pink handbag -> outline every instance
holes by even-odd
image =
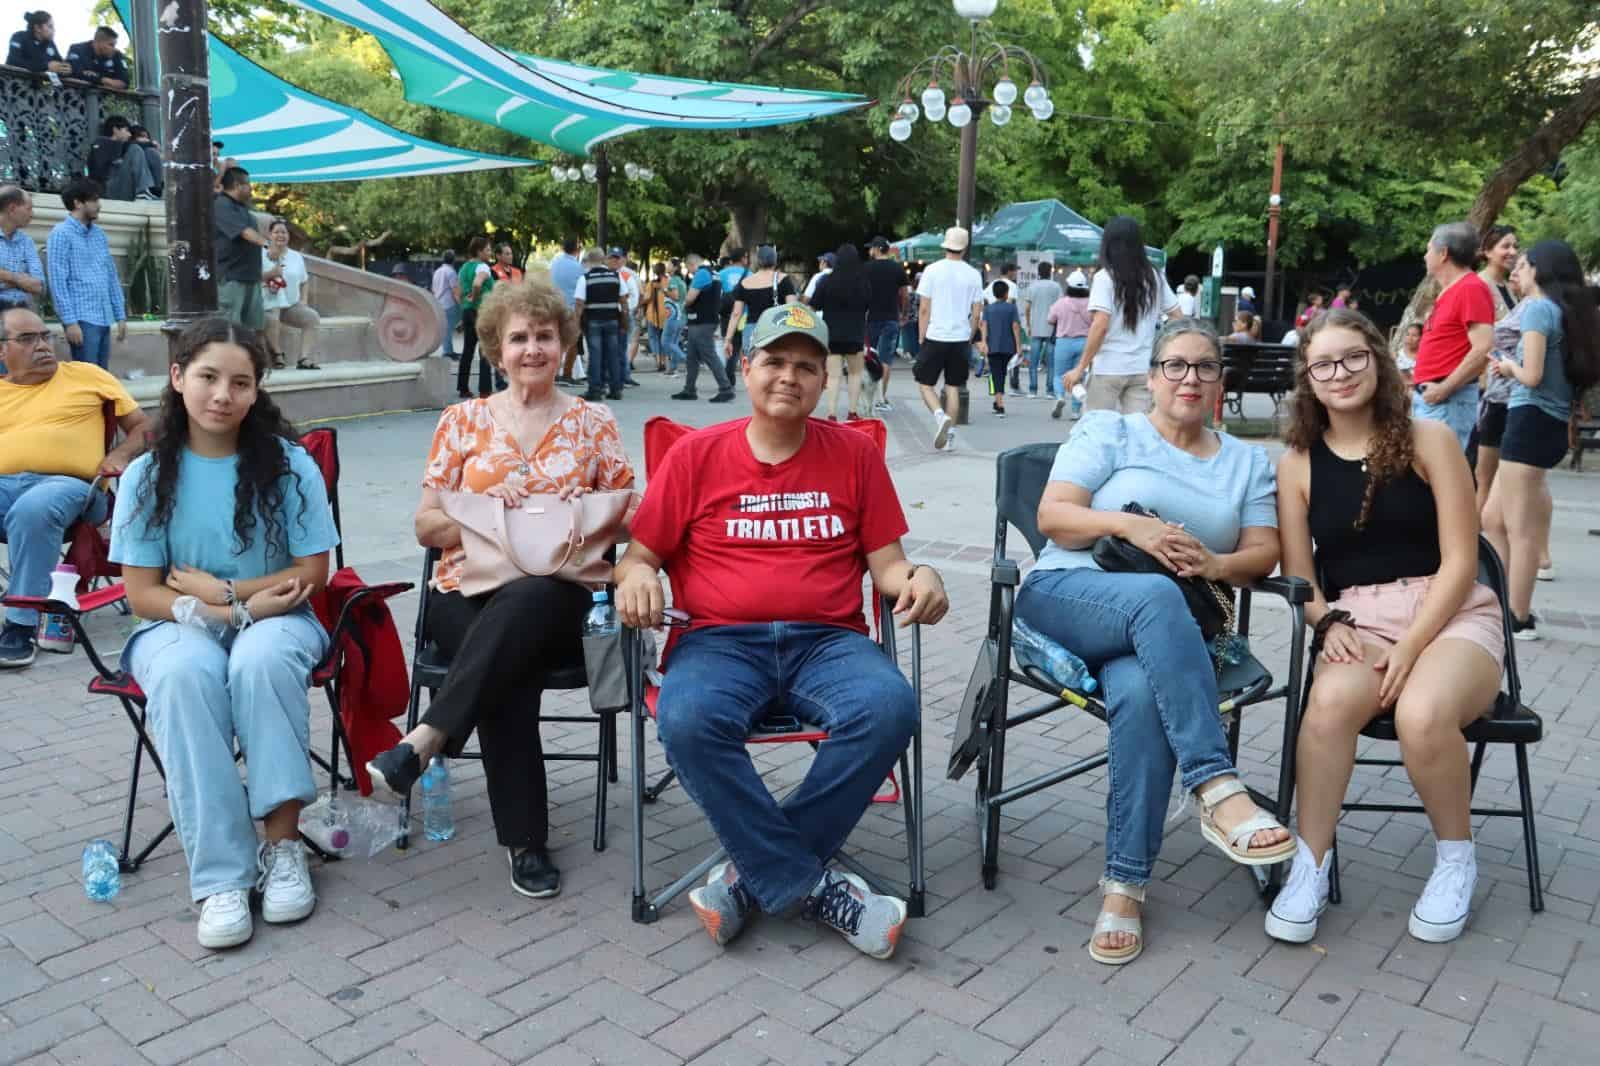
[[[544,576],[587,585],[601,586],[610,580],[613,565],[603,557],[620,538],[627,510],[633,495],[631,490],[590,492],[563,501],[555,494],[533,494],[509,509],[502,500],[488,495],[450,491],[439,492],[443,512],[460,526],[465,556],[458,588],[467,597],[483,595],[524,576]]]

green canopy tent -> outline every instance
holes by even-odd
[[[926,261],[938,258],[944,254],[942,247],[943,233],[929,231],[895,242],[902,262]]]
[[[970,256],[973,260],[993,263],[1016,258],[1020,252],[1048,253],[1057,265],[1081,266],[1091,264],[1098,254],[1102,229],[1056,199],[1011,203],[975,226]],[[896,242],[904,260],[931,260],[942,256],[942,233],[928,232]],[[1160,269],[1165,267],[1166,255],[1163,250],[1146,246],[1146,253],[1152,264]]]

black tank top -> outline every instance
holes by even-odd
[[[1331,603],[1349,587],[1389,583],[1400,579],[1434,575],[1441,565],[1436,506],[1430,486],[1412,469],[1377,488],[1365,528],[1356,528],[1368,477],[1361,460],[1347,460],[1335,455],[1320,438],[1310,449],[1311,480],[1308,521],[1324,595]]]

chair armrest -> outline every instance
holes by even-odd
[[[11,608],[36,610],[76,617],[82,608],[75,609],[60,601],[41,596],[7,595],[0,599],[0,605]]]
[[[994,561],[991,570],[991,583],[1014,587],[1019,586],[1021,579],[1020,567],[1016,562],[1003,558]]]
[[[1276,596],[1290,604],[1302,606],[1310,602],[1313,597],[1313,589],[1311,583],[1302,578],[1294,577],[1268,577],[1252,582],[1249,587],[1253,591]]]

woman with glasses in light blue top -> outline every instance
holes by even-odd
[[[1182,787],[1199,801],[1204,834],[1231,860],[1248,866],[1276,863],[1295,853],[1292,837],[1277,821],[1257,808],[1239,782],[1218,714],[1219,697],[1211,654],[1178,585],[1164,574],[1104,573],[1090,551],[1100,536],[1117,536],[1152,554],[1170,573],[1243,585],[1272,573],[1279,559],[1273,469],[1264,451],[1205,425],[1223,387],[1221,344],[1209,322],[1178,318],[1159,333],[1147,378],[1153,403],[1148,413],[1087,412],[1060,448],[1038,511],[1038,529],[1051,538],[1017,596],[1017,616],[1085,659],[1105,694],[1109,727],[1106,861],[1103,908],[1088,951],[1100,963],[1123,965],[1143,951],[1140,909],[1159,849],[1174,772],[1181,771]],[[1122,510],[1132,502],[1161,517],[1145,517]]]

